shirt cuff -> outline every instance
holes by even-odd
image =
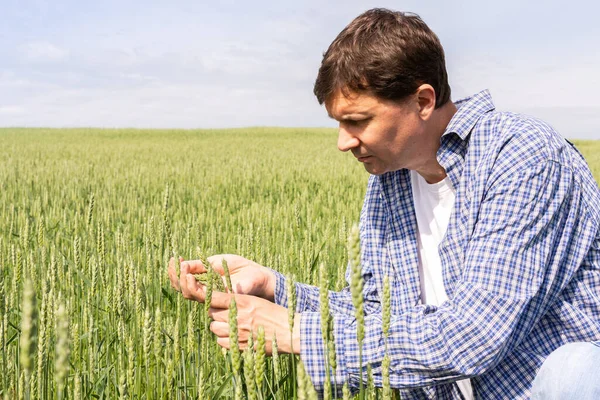
[[[300,327],[300,357],[304,365],[306,373],[308,374],[317,392],[322,393],[324,389],[324,384],[326,377],[326,346],[323,340],[321,324],[321,317],[320,313],[314,312],[304,312],[301,314]],[[350,379],[349,386],[358,387],[358,380],[352,381],[352,377],[348,376],[345,357],[346,347],[352,340],[346,336],[352,331],[345,328],[353,324],[354,318],[343,315],[333,315],[334,329],[334,339],[336,358],[336,363],[335,376],[333,376],[333,372],[330,368],[331,385],[332,389],[337,387],[337,393],[341,396],[343,384]],[[356,332],[354,335],[354,341],[356,341]]]
[[[318,311],[318,300],[319,292],[317,287],[297,282],[293,285],[295,286],[296,308],[295,311],[299,313],[306,311]],[[276,280],[274,294],[274,299],[275,303],[287,308],[288,304],[286,284],[286,277],[282,274],[272,269],[270,269],[275,276]]]
[[[286,278],[280,273],[270,268],[268,268],[275,276],[276,282],[275,280],[274,299],[275,303],[279,305],[287,308],[287,303],[286,282],[285,284]]]

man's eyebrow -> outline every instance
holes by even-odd
[[[350,113],[342,115],[340,118],[340,120],[352,120],[354,119],[350,117],[353,115],[358,116],[367,116],[365,112],[353,112],[355,113]],[[328,117],[332,119],[337,119],[332,116],[332,115],[328,113]]]

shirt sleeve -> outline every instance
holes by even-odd
[[[296,312],[300,313],[309,312],[319,312],[320,306],[319,287],[301,283],[295,283],[296,297]],[[351,293],[348,286],[338,292],[334,291],[329,291],[329,306],[331,314],[338,314],[353,315],[355,310],[352,301]],[[365,300],[365,312],[376,312],[380,310],[380,305],[378,297],[378,291],[370,270],[363,270],[362,273],[364,284],[363,292]],[[275,303],[287,307],[286,277],[276,271],[272,270],[276,277],[275,296]],[[349,278],[348,271],[350,267],[348,265],[346,275],[347,282]]]
[[[380,214],[378,199],[380,195],[380,188],[377,179],[373,176],[369,181],[360,217],[361,239],[364,235],[365,230],[369,229],[368,219],[371,214]],[[370,262],[364,262],[362,271],[364,304],[365,313],[371,313],[380,312],[380,305],[377,288]],[[320,304],[319,291],[318,287],[301,283],[295,283],[296,299],[296,309],[297,313],[310,312],[319,312]],[[354,315],[354,308],[349,286],[350,280],[350,264],[348,264],[345,275],[347,287],[338,292],[329,290],[329,307],[332,314]],[[279,272],[272,270],[276,278],[276,282],[274,294],[275,303],[287,307],[286,278]],[[371,259],[369,254],[362,254],[363,260]]]
[[[524,338],[557,298],[583,260],[596,232],[582,202],[581,188],[574,180],[572,170],[553,161],[544,161],[513,174],[490,188],[481,204],[473,232],[465,250],[462,279],[457,282],[453,297],[439,306],[419,305],[405,313],[392,316],[387,345],[391,361],[390,372],[391,387],[410,388],[448,383],[481,374],[492,368]],[[351,387],[357,388],[362,375],[366,381],[366,365],[371,363],[376,386],[382,386],[381,363],[386,351],[386,342],[383,337],[381,312],[366,314],[362,364],[359,359],[355,317],[338,313],[334,317],[334,332],[337,363],[335,382],[338,386],[347,381]],[[320,333],[320,314],[306,311],[301,318],[301,357],[316,389],[322,392],[325,378],[324,348]]]

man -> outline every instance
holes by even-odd
[[[381,296],[384,276],[391,278],[392,317],[388,340],[392,387],[399,388],[403,399],[457,399],[600,398],[600,199],[600,191],[580,153],[548,125],[530,117],[497,111],[487,90],[455,103],[451,102],[443,50],[438,39],[418,16],[374,8],[360,15],[341,32],[324,55],[314,90],[320,104],[339,122],[338,149],[352,152],[371,174],[360,219],[366,336],[361,367],[359,362],[353,306],[348,290],[330,293],[337,357],[336,383],[358,387],[361,368],[371,363],[376,384],[381,385],[381,364],[384,354],[382,333]],[[285,278],[276,272],[238,256],[220,255],[208,259],[219,272],[221,257],[228,259],[239,314],[240,343],[244,346],[250,333],[263,324],[269,338],[275,332],[287,332]],[[299,353],[317,390],[324,390],[324,346],[321,338],[318,288],[297,284],[297,317],[292,341],[287,334],[276,335],[282,351]],[[182,262],[180,282],[171,267],[171,282],[188,298],[204,302],[204,290],[190,274],[205,271],[200,261]],[[228,347],[227,307],[232,294],[215,294],[211,303],[212,329],[220,345]]]

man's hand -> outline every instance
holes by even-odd
[[[213,319],[210,326],[211,331],[217,336],[217,343],[224,348],[230,349],[229,336],[229,306],[232,298],[235,298],[237,308],[238,336],[239,348],[244,349],[247,345],[248,339],[251,334],[255,340],[259,325],[265,329],[266,353],[271,355],[273,335],[277,335],[278,349],[281,353],[291,353],[300,354],[300,314],[296,314],[293,333],[291,336],[289,329],[287,308],[283,307],[261,298],[250,295],[233,294],[217,292],[213,292],[208,315]],[[205,287],[197,282],[188,266],[182,265],[180,281],[182,294],[185,298],[201,302],[205,302]]]
[[[295,315],[293,331],[290,335],[288,320],[288,309],[261,298],[245,295],[235,295],[237,310],[238,334],[238,341],[240,349],[246,349],[250,335],[252,335],[255,343],[259,326],[263,326],[265,333],[265,346],[267,355],[272,355],[272,337],[277,336],[278,351],[282,353],[288,353],[300,354],[300,314]],[[210,325],[210,329],[217,337],[217,344],[227,349],[230,349],[229,334],[230,329],[229,322],[229,305],[234,295],[219,293],[214,293],[208,315],[214,320]]]
[[[226,260],[229,270],[234,293],[251,295],[260,297],[274,302],[275,278],[273,273],[267,268],[240,256],[229,254],[210,256],[207,260],[215,271],[222,276],[224,284],[226,285],[222,260]],[[207,272],[207,270],[200,260],[185,261],[180,256],[181,272],[186,268],[192,274],[199,274]],[[169,264],[168,272],[172,287],[176,290],[181,290],[182,283],[177,275],[175,258],[171,258]]]

